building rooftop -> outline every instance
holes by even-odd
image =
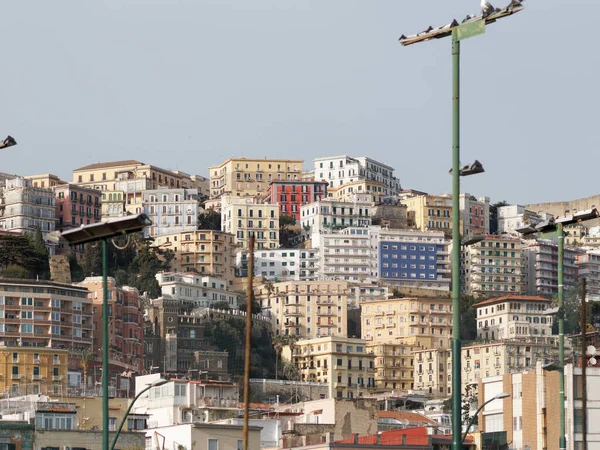
[[[551,300],[546,298],[537,296],[519,295],[508,295],[510,296],[505,296],[489,299],[475,304],[476,307],[482,306],[505,302],[508,301],[525,301],[532,302],[530,301],[538,302],[542,302],[551,303]]]
[[[399,421],[407,420],[412,426],[423,426],[428,425],[439,426],[440,424],[434,420],[428,417],[421,414],[415,412],[405,411],[377,411],[377,416],[381,419],[386,418],[395,419]]]
[[[146,163],[135,160],[122,160],[118,161],[99,163],[91,164],[74,170],[74,171],[91,170],[105,168],[116,167],[126,165],[142,165]]]

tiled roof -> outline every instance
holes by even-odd
[[[518,295],[511,295],[507,296],[499,297],[489,299],[475,304],[476,307],[482,306],[509,301],[533,301],[546,302],[550,303],[552,301],[543,297],[538,296]]]
[[[123,160],[121,161],[107,162],[101,163],[97,163],[85,166],[74,170],[74,171],[91,170],[105,168],[116,167],[126,165],[134,165],[139,164],[141,165],[145,163],[135,160]]]
[[[405,411],[377,411],[378,418],[390,418],[395,419],[400,421],[407,420],[414,425],[420,425],[427,424],[432,425],[439,426],[439,423],[432,419],[422,414],[413,412]]]

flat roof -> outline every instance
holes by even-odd
[[[523,301],[544,302],[551,303],[551,300],[543,297],[538,296],[518,295],[508,295],[510,296],[505,296],[489,299],[475,304],[476,307],[483,306],[498,303],[509,301]]]

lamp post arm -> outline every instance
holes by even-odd
[[[154,386],[148,386],[137,394],[132,401],[126,411],[116,431],[112,442],[109,450],[114,450],[116,444],[121,431],[128,416],[133,406],[139,397],[146,392]]]
[[[471,418],[466,429],[461,441],[461,446],[463,445],[465,441],[469,431],[480,411],[488,404],[495,400],[497,398],[491,398],[480,406],[475,413]]]

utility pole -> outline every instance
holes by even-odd
[[[252,327],[252,311],[253,289],[254,242],[255,238],[253,232],[249,237],[248,277],[246,311],[246,325],[245,348],[244,373],[244,407],[243,430],[243,450],[250,450],[248,441],[249,429],[249,416],[250,384],[251,349]]]
[[[582,403],[582,449],[587,450],[587,375],[586,371],[587,367],[587,313],[586,290],[586,278],[582,277],[580,280],[580,285],[579,292],[581,300],[580,310],[581,322],[581,357],[582,379],[581,399]]]

